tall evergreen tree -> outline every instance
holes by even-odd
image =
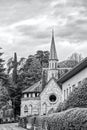
[[[17,68],[18,64],[17,59],[17,54],[15,52],[14,55],[13,68],[12,79],[14,84],[18,83],[17,82],[17,76],[18,78],[17,72]]]
[[[4,60],[2,58],[3,53],[1,51],[0,53],[0,79],[2,79],[4,81],[6,78],[4,65]],[[0,49],[2,49],[1,47]]]
[[[1,53],[0,51],[0,103],[1,105],[0,106],[5,105],[8,99],[9,100],[10,99],[8,91],[8,76],[5,71],[4,65],[4,61],[2,57],[3,55],[2,51]],[[1,47],[0,50],[2,49]]]

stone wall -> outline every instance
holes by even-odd
[[[53,78],[45,87],[45,88],[41,94],[41,114],[40,112],[41,115],[46,114],[51,110],[53,110],[51,109],[55,110],[60,102],[61,102],[62,98],[62,91]],[[49,98],[51,95],[55,95],[56,96],[56,100],[54,102],[49,100]]]
[[[27,98],[23,98],[21,101],[21,117],[26,117],[24,116],[30,115],[39,114],[40,112],[40,98],[38,97],[36,98],[31,98],[33,99]],[[25,112],[24,108],[25,108],[26,105],[28,108],[28,112]]]

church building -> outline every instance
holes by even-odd
[[[73,90],[73,88],[78,87],[78,84],[82,84],[81,83],[84,78],[87,78],[87,58],[86,58],[82,61],[75,67],[69,71],[64,75],[60,78],[58,76],[58,72],[59,70],[58,65],[58,61],[56,49],[55,44],[54,36],[54,32],[52,32],[52,36],[50,52],[49,61],[49,67],[46,69],[47,73],[47,82],[45,86],[43,88],[42,81],[42,80],[36,83],[32,86],[23,91],[23,96],[21,100],[21,117],[36,115],[46,115],[51,113],[56,110],[59,103],[64,101],[65,100],[66,100],[69,95]]]

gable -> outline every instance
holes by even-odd
[[[60,94],[61,90],[60,86],[59,86],[54,78],[52,78],[47,84],[41,93],[40,96],[44,95],[46,93],[50,94],[48,93],[55,93],[53,92],[58,93],[59,92]]]
[[[56,109],[58,105],[62,100],[62,91],[59,85],[57,84],[55,79],[53,78],[52,78],[45,87],[41,94],[40,93],[41,105],[41,115],[45,114],[43,113],[48,113],[52,110],[56,110]]]
[[[39,81],[30,87],[29,87],[22,92],[23,93],[36,92],[41,92],[42,90],[42,81],[41,80]]]

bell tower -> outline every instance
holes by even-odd
[[[58,61],[56,49],[55,44],[54,36],[54,32],[52,29],[52,35],[51,46],[50,51],[49,62],[48,75],[47,81],[48,79],[48,81],[53,77],[56,79],[58,79],[58,68],[57,70],[58,66]]]

